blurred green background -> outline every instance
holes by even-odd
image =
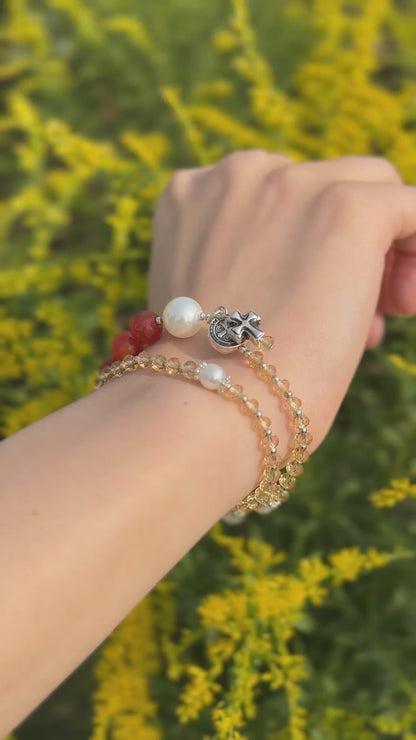
[[[394,161],[406,181],[416,183],[416,1],[212,0],[208,3],[192,0],[9,0],[0,8],[0,436],[6,436],[91,390],[97,362],[107,353],[111,336],[125,325],[128,314],[145,306],[152,214],[155,201],[175,168],[207,164],[235,149],[258,147],[285,152],[299,160],[353,154],[383,155]],[[384,346],[366,354],[329,437],[311,459],[289,505],[273,517],[251,517],[235,534],[274,546],[288,554],[283,573],[294,573],[303,558],[323,557],[342,548],[377,548],[384,552],[411,551],[416,531],[413,495],[393,508],[373,507],[369,496],[395,479],[416,478],[416,321],[389,320]],[[401,559],[331,592],[322,606],[307,605],[300,616],[288,649],[305,657],[306,672],[300,701],[308,714],[307,728],[289,723],[287,706],[265,691],[257,693],[258,716],[247,721],[244,737],[272,740],[416,738],[416,660],[414,560]],[[88,739],[92,732],[94,671],[102,653],[100,648],[13,734],[16,740]],[[174,585],[178,627],[171,639],[178,642],[181,628],[197,629],[197,607],[205,597],[233,583],[231,563],[208,534],[165,580]],[[151,692],[159,707],[149,725],[128,734],[110,723],[102,738],[203,738],[213,731],[209,711],[183,726],[174,712],[184,685],[168,675],[166,653],[158,674],[150,678]],[[188,659],[205,666],[206,656],[198,645]],[[241,738],[237,730],[222,735],[217,727],[213,738]]]

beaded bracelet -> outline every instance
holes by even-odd
[[[143,352],[136,356],[126,355],[122,361],[116,361],[101,371],[94,386],[98,389],[111,379],[119,377],[128,372],[142,368],[148,368],[158,372],[166,372],[169,376],[181,375],[186,379],[200,381],[201,385],[210,390],[216,390],[225,398],[240,403],[244,413],[252,415],[254,427],[259,431],[261,449],[268,453],[263,458],[263,468],[260,481],[252,493],[249,509],[261,514],[268,513],[279,506],[287,497],[287,491],[280,489],[275,479],[276,463],[278,459],[276,454],[278,442],[277,436],[272,433],[270,426],[271,422],[258,407],[258,402],[254,399],[249,400],[241,385],[231,383],[231,377],[225,375],[225,371],[219,366],[212,363],[201,362],[197,363],[191,360],[181,363],[177,357],[167,358],[160,354],[152,355]],[[222,518],[228,523],[238,523],[245,518],[245,512],[233,509]],[[271,461],[275,467],[271,468]]]
[[[185,377],[194,378],[195,369],[199,368],[196,379],[205,376],[213,385],[205,387],[217,388],[220,393],[241,399],[248,413],[254,413],[266,437],[272,437],[273,441],[264,460],[266,467],[260,482],[245,498],[230,511],[225,520],[231,523],[238,523],[251,511],[264,514],[270,512],[288,498],[289,490],[295,486],[297,477],[303,472],[303,464],[309,457],[307,448],[312,440],[307,428],[309,420],[302,411],[300,399],[294,397],[287,380],[278,377],[275,366],[264,363],[262,350],[271,350],[274,345],[273,337],[265,335],[260,328],[261,317],[251,310],[244,314],[237,310],[229,314],[225,306],[219,306],[211,313],[205,313],[198,302],[191,298],[181,296],[172,300],[166,306],[161,316],[149,310],[135,315],[130,322],[130,332],[123,332],[115,337],[112,344],[112,357],[106,359],[102,366],[106,382],[106,369],[108,365],[115,378],[120,371],[120,362],[129,359],[131,369],[131,359],[135,360],[143,348],[156,342],[161,336],[164,327],[172,336],[180,338],[191,337],[199,331],[203,321],[208,322],[208,339],[217,351],[225,354],[238,349],[244,356],[244,363],[255,369],[261,379],[270,384],[272,391],[281,396],[285,407],[290,411],[293,423],[293,445],[289,454],[284,461],[275,454],[278,440],[270,429],[270,421],[258,408],[257,399],[248,399],[241,386],[227,386],[230,380],[219,365],[188,361],[183,364]],[[161,355],[155,355],[155,361],[150,363],[154,370],[167,360]],[[252,341],[258,349],[252,353],[243,343],[248,340]],[[180,364],[178,358],[170,358]],[[232,389],[237,389],[237,396]]]

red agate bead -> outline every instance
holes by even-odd
[[[112,341],[111,349],[113,358],[120,361],[127,355],[137,355],[142,351],[143,345],[134,337],[128,331],[124,331],[115,336]]]
[[[152,311],[144,311],[134,315],[131,319],[130,324],[130,330],[132,335],[140,342],[144,345],[152,344],[158,340],[162,335],[163,327],[162,323],[157,323],[156,319],[159,315]]]
[[[111,365],[114,361],[114,357],[110,356],[108,356],[101,362],[99,370],[102,371]]]

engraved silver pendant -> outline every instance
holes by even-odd
[[[244,314],[237,310],[229,314],[213,318],[210,322],[208,328],[208,337],[211,344],[221,353],[229,353],[236,349],[246,340],[250,340],[257,346],[260,339],[264,336],[264,332],[259,328],[261,317],[251,310]]]

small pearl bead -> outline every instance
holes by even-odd
[[[224,382],[227,376],[225,370],[219,365],[213,363],[209,363],[204,367],[201,370],[199,374],[199,379],[201,383],[204,387],[208,389],[213,390],[217,389],[219,383]]]
[[[202,311],[200,304],[192,298],[182,296],[173,299],[165,306],[162,316],[164,326],[169,333],[175,337],[184,338],[192,336],[198,332],[201,322],[200,318]]]
[[[246,514],[242,512],[235,512],[231,511],[222,517],[222,522],[223,520],[226,524],[233,525],[237,525],[241,523],[245,518]]]

